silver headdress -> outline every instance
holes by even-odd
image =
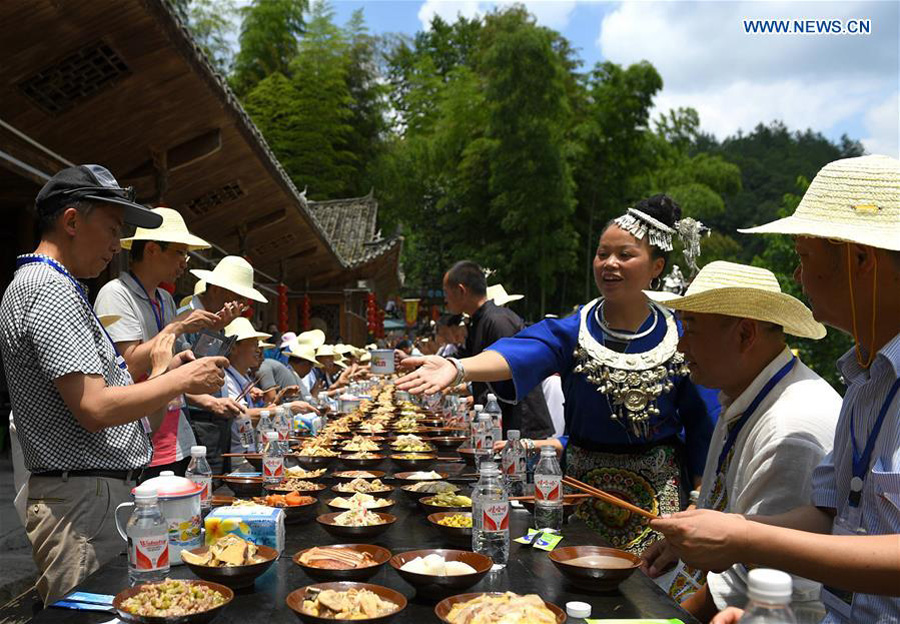
[[[615,219],[614,223],[621,228],[639,239],[647,239],[649,244],[664,251],[671,251],[673,247],[673,235],[677,234],[683,244],[685,258],[693,276],[698,270],[696,260],[700,254],[700,240],[704,234],[709,234],[710,230],[699,221],[689,217],[677,221],[674,228],[635,208],[629,208],[625,214]]]

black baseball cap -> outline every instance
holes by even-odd
[[[126,224],[150,229],[159,227],[162,223],[162,216],[134,201],[135,195],[133,187],[121,187],[108,169],[97,164],[89,164],[65,168],[50,178],[37,195],[36,208],[40,215],[52,214],[71,202],[85,200],[117,204],[124,207],[124,220]]]

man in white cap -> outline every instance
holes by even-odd
[[[173,297],[159,285],[164,282],[175,282],[186,269],[188,252],[211,247],[206,241],[190,233],[179,213],[173,209],[159,207],[152,211],[163,219],[159,228],[137,228],[134,236],[121,240],[122,248],[130,251],[130,270],[121,272],[118,277],[106,283],[99,291],[94,306],[98,315],[118,315],[118,321],[108,328],[108,332],[128,365],[129,371],[137,383],[146,380],[150,372],[150,353],[157,343],[170,334],[179,340],[184,334],[198,331],[203,328],[223,328],[240,310],[227,306],[215,314],[204,310],[193,310],[177,317]],[[153,458],[141,478],[146,479],[168,469],[182,476],[190,458],[190,448],[196,443],[194,434],[183,411],[180,397],[169,405],[165,419],[153,435]],[[185,347],[176,340],[176,350],[181,351]]]
[[[316,356],[316,350],[310,344],[302,343],[296,340],[291,343],[285,351],[289,358],[289,364],[298,382],[300,389],[300,396],[307,400],[312,397],[312,387],[308,385],[309,374],[315,369],[321,368],[322,364],[317,361]]]
[[[122,550],[121,540],[109,515],[117,505],[131,499],[131,489],[152,455],[147,417],[159,413],[171,400],[185,392],[207,392],[222,384],[225,358],[202,358],[192,362],[189,354],[167,360],[178,369],[165,372],[167,366],[154,367],[159,375],[142,384],[134,384],[126,365],[89,302],[83,280],[97,277],[120,249],[120,229],[126,224],[150,228],[160,226],[161,218],[134,201],[133,189],[120,187],[108,169],[97,165],[83,165],[62,169],[43,186],[35,202],[40,241],[34,253],[17,257],[17,270],[0,303],[0,348],[26,469],[30,471],[25,527],[40,574],[36,589],[46,605],[53,603]]]
[[[813,472],[810,502],[778,516],[747,516],[702,510],[684,512],[651,522],[651,527],[664,533],[682,560],[700,569],[723,570],[739,562],[779,569],[823,583],[822,600],[828,610],[825,622],[886,622],[900,618],[900,455],[900,285],[900,160],[885,156],[867,156],[830,162],[818,173],[792,216],[748,231],[754,233],[781,233],[793,235],[801,264],[795,276],[802,284],[817,320],[854,336],[856,346],[839,359],[838,367],[847,385],[832,451]],[[735,609],[717,619],[722,622],[736,621]]]
[[[734,513],[777,514],[795,508],[797,500],[810,497],[812,472],[832,446],[841,399],[830,385],[795,357],[786,344],[785,333],[808,339],[822,339],[826,330],[800,301],[782,292],[775,275],[766,269],[716,260],[701,270],[683,297],[668,295],[662,303],[677,311],[684,330],[677,349],[684,354],[693,382],[720,391],[718,399],[722,409],[712,436],[696,507]],[[671,596],[696,617],[705,622],[726,606],[743,605],[747,592],[747,569],[738,564],[716,575],[681,564],[664,580]],[[823,607],[818,601],[821,585],[804,579],[794,578],[793,609],[820,615]],[[668,566],[678,560],[666,539],[654,543],[643,554],[645,571],[652,577],[660,577]]]

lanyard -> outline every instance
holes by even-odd
[[[55,261],[49,258],[42,256],[33,255],[16,258],[16,269],[26,265],[41,263],[49,266],[56,271],[70,280],[94,317],[98,325],[103,331],[110,343],[117,357],[117,363],[121,369],[125,370],[127,366],[124,359],[119,352],[115,343],[97,316],[93,308],[90,304],[81,284],[63,267]]]
[[[131,270],[129,274],[141,288],[148,300],[156,322],[158,332],[161,332],[164,326],[162,315],[163,313],[163,304],[160,296],[158,290],[155,290],[155,305],[148,292],[139,279]]]
[[[792,356],[790,361],[787,363],[771,377],[751,402],[740,418],[729,431],[726,441],[718,458],[717,473],[721,472],[724,463],[744,425],[748,422],[759,405],[768,395],[777,383],[781,381],[791,370],[796,362],[797,358]]]
[[[870,433],[861,456],[858,451],[855,437],[854,416],[851,410],[850,427],[852,450],[852,469],[853,475],[850,484],[849,504],[853,507],[859,507],[864,481],[870,465],[872,453],[888,409],[900,387],[900,378],[898,378],[891,387],[881,408],[873,428]]]

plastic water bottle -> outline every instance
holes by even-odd
[[[492,420],[490,415],[483,412],[478,416],[477,426],[476,449],[475,455],[476,459],[476,464],[480,466],[480,462],[491,460],[493,456],[493,433]]]
[[[487,402],[484,408],[483,413],[489,414],[491,418],[493,431],[492,436],[493,440],[503,440],[502,427],[502,411],[495,395],[493,394],[487,394]]]
[[[481,464],[479,480],[474,487],[472,492],[473,518],[472,551],[490,556],[494,563],[493,569],[500,569],[507,564],[510,549],[509,518],[510,513],[508,495],[501,478],[500,471],[494,462],[486,461]]]
[[[269,431],[275,432],[275,428],[269,410],[262,410],[260,413],[260,417],[257,423],[256,432],[257,450],[259,453],[266,443],[267,438],[266,435]]]
[[[474,450],[476,450],[478,422],[480,414],[483,409],[483,405],[479,404],[474,404],[472,419],[469,424],[469,446]]]
[[[157,499],[157,489],[151,485],[143,485],[136,488],[134,494],[134,508],[126,526],[126,532],[128,548],[128,577],[130,585],[145,583],[160,582],[166,578],[170,570],[169,553],[168,525],[162,514]]]
[[[201,509],[201,513],[205,515],[211,508],[211,480],[212,470],[206,458],[206,446],[192,446],[190,450],[191,454],[191,459],[185,473],[185,477],[204,488],[200,493]]]
[[[275,410],[274,427],[278,435],[278,439],[281,441],[287,441],[290,435],[291,427],[291,422],[288,417],[287,413],[289,409],[278,405]]]
[[[515,496],[524,495],[524,488],[526,468],[525,459],[525,450],[520,438],[520,430],[509,430],[507,434],[507,441],[501,455],[501,464],[503,476],[510,495]]]
[[[255,450],[255,441],[252,422],[248,414],[245,412],[238,416],[235,420],[238,432],[240,443],[243,449],[243,452],[251,452]]]
[[[771,569],[760,568],[751,570],[748,575],[748,593],[749,601],[740,622],[754,624],[795,624],[797,620],[790,606],[792,591],[792,580],[790,575],[780,571]]]
[[[262,463],[262,471],[263,481],[265,485],[277,485],[283,480],[284,474],[284,451],[282,443],[278,440],[278,433],[274,431],[268,431],[266,434],[266,445],[263,450]]]
[[[563,523],[563,502],[562,471],[554,447],[544,446],[541,450],[540,459],[535,469],[534,482],[534,499],[535,503],[534,516],[534,524],[536,529],[553,529],[559,531]]]

